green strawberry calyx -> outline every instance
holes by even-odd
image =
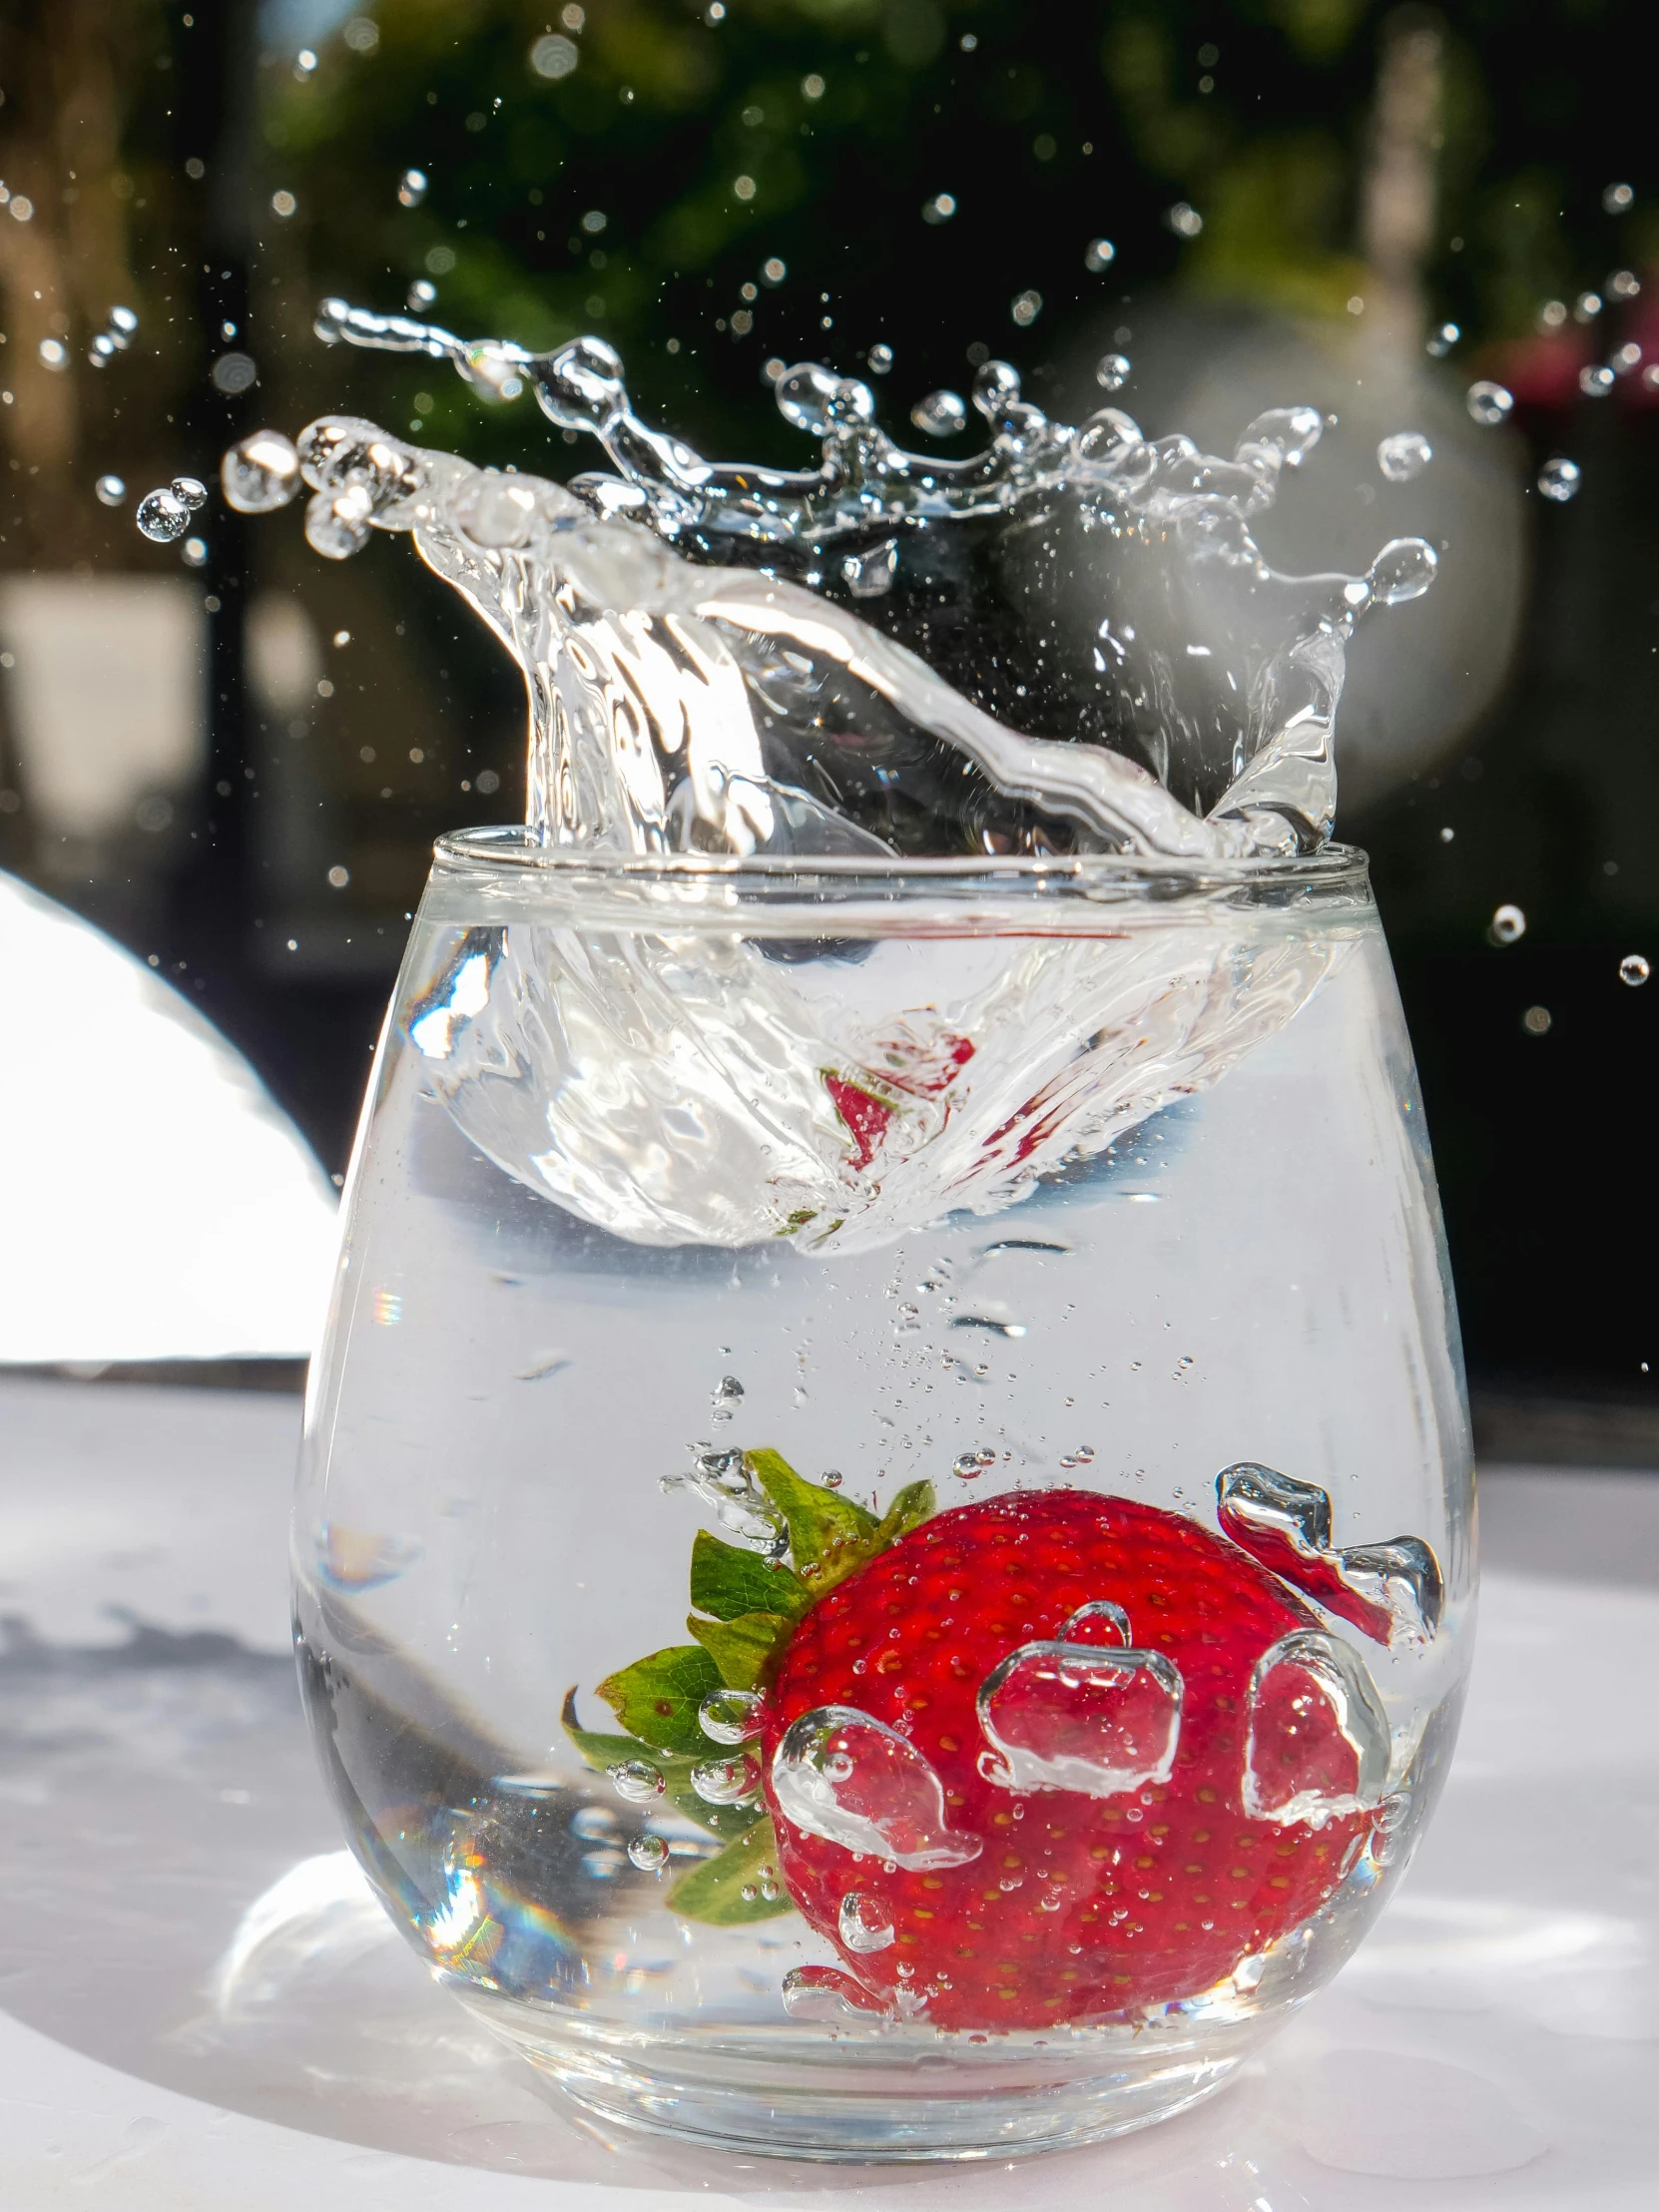
[[[611,1707],[624,1733],[587,1730],[578,1723],[575,1687],[565,1694],[563,1732],[590,1770],[608,1773],[626,1795],[647,1802],[658,1795],[723,1845],[680,1877],[668,1894],[668,1906],[683,1919],[720,1927],[747,1925],[795,1910],[778,1880],[776,1837],[758,1788],[743,1803],[711,1803],[695,1779],[721,1759],[721,1746],[703,1729],[704,1702],[721,1690],[762,1693],[800,1621],[816,1601],[932,1514],[936,1502],[931,1484],[921,1480],[903,1487],[880,1518],[833,1488],[802,1477],[776,1450],[762,1448],[743,1454],[749,1473],[783,1519],[789,1560],[771,1560],[699,1529],[692,1547],[688,1630],[694,1641],[656,1651],[600,1681],[595,1694]]]

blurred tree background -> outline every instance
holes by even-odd
[[[167,577],[188,585],[200,635],[204,739],[197,767],[94,831],[46,804],[22,726],[22,686],[0,684],[0,861],[77,905],[176,978],[251,1055],[333,1167],[341,1167],[371,1039],[436,830],[520,811],[522,714],[512,673],[398,542],[336,570],[306,552],[293,515],[253,530],[212,503],[188,560],[137,537],[132,502],[253,425],[353,408],[436,444],[557,474],[591,464],[525,406],[488,406],[433,361],[324,350],[309,326],[327,292],[543,347],[593,328],[623,351],[638,405],[711,453],[800,460],[768,396],[769,365],[810,356],[876,373],[889,425],[932,386],[963,388],[986,351],[1016,359],[1035,398],[1074,417],[1101,402],[1091,364],[1111,344],[1137,363],[1125,400],[1151,431],[1198,426],[1204,380],[1335,406],[1363,429],[1376,407],[1412,404],[1480,494],[1444,544],[1443,585],[1466,554],[1462,633],[1399,630],[1357,671],[1346,836],[1370,845],[1425,1082],[1472,1368],[1489,1392],[1527,1383],[1641,1398],[1655,1342],[1646,1118],[1659,996],[1618,980],[1624,954],[1659,951],[1659,792],[1652,675],[1659,634],[1659,180],[1633,0],[1453,0],[1433,10],[1355,0],[1114,0],[1039,10],[1015,0],[389,0],[371,8],[315,0],[11,0],[0,29],[0,643],[35,578]],[[1343,448],[1350,510],[1320,509],[1335,534],[1381,542],[1383,505]],[[1414,734],[1366,703],[1389,657],[1415,664]],[[1474,433],[1461,394],[1480,375],[1514,391],[1509,424]],[[1564,452],[1584,470],[1578,499],[1549,508],[1532,488],[1541,462]],[[1494,943],[1490,918],[1507,901],[1528,917],[1518,942]],[[130,344],[105,344],[118,303],[139,317]]]

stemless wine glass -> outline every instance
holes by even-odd
[[[1362,854],[1336,847],[1297,861],[650,859],[559,850],[507,829],[442,841],[377,1058],[346,1196],[337,1289],[309,1399],[294,1532],[297,1649],[320,1755],[354,1851],[399,1929],[464,2003],[595,2114],[716,2144],[823,2158],[940,2158],[1071,2145],[1157,2120],[1214,2089],[1362,1939],[1435,1798],[1456,1726],[1474,1592],[1471,1467],[1452,1298],[1411,1058]]]

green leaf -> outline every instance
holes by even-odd
[[[727,1686],[745,1691],[757,1688],[773,1658],[793,1632],[794,1623],[780,1614],[754,1611],[730,1621],[706,1621],[694,1615],[688,1618],[687,1628],[714,1659]]]
[[[753,1611],[797,1617],[811,1605],[811,1594],[789,1567],[772,1564],[755,1553],[723,1542],[705,1530],[699,1530],[694,1540],[691,1569],[691,1604],[700,1612],[726,1622]]]
[[[699,1709],[704,1698],[723,1683],[714,1659],[699,1644],[663,1649],[608,1677],[597,1686],[597,1694],[610,1705],[628,1730],[657,1750],[709,1757],[709,1742],[699,1726]]]
[[[574,1687],[566,1696],[562,1714],[563,1730],[591,1770],[603,1772],[615,1765],[637,1761],[653,1767],[664,1779],[663,1799],[688,1819],[727,1842],[740,1836],[754,1826],[764,1810],[759,1804],[748,1806],[712,1806],[698,1796],[691,1779],[694,1768],[706,1758],[720,1757],[720,1748],[705,1740],[699,1757],[666,1753],[631,1737],[585,1730],[577,1723]]]
[[[662,1769],[664,1763],[662,1756],[648,1745],[631,1736],[610,1734],[583,1729],[578,1723],[576,1708],[576,1690],[573,1686],[566,1694],[561,1715],[561,1725],[566,1735],[590,1769],[603,1772],[613,1766],[639,1760]]]
[[[675,1885],[666,1902],[681,1918],[716,1927],[742,1926],[793,1912],[794,1903],[779,1881],[776,1837],[770,1817],[758,1821],[746,1835],[713,1858],[700,1863]],[[762,1871],[770,1871],[777,1894],[770,1900],[759,1895]],[[747,1887],[757,1894],[747,1900],[742,1893]]]
[[[759,1449],[745,1455],[758,1482],[786,1518],[796,1572],[817,1597],[865,1559],[880,1522],[853,1500],[802,1477],[773,1449]]]
[[[904,1534],[930,1517],[935,1510],[936,1499],[932,1484],[924,1479],[905,1486],[895,1494],[876,1532],[872,1550],[883,1550]]]

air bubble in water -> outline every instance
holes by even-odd
[[[57,337],[48,337],[40,340],[38,348],[39,357],[43,365],[54,372],[61,372],[67,367],[69,358],[67,346]]]
[[[127,495],[127,486],[119,475],[108,473],[98,477],[95,486],[95,494],[99,501],[107,507],[118,507],[124,503]]]
[[[1316,1828],[1376,1806],[1381,1800],[1391,1754],[1388,1724],[1371,1676],[1351,1646],[1319,1631],[1300,1631],[1281,1639],[1260,1657],[1252,1675],[1242,1798],[1248,1817]]]
[[[910,1870],[927,1870],[965,1864],[981,1856],[981,1839],[951,1832],[947,1823],[942,1784],[923,1754],[892,1728],[852,1707],[827,1706],[802,1715],[784,1735],[773,1758],[772,1783],[780,1810],[797,1828],[846,1848]]]
[[[1460,326],[1453,321],[1445,321],[1426,340],[1426,350],[1432,357],[1443,358],[1458,341],[1461,335]]]
[[[1432,449],[1429,441],[1422,433],[1414,431],[1400,431],[1384,437],[1378,446],[1378,465],[1382,475],[1391,482],[1406,482],[1419,475],[1432,458]]]
[[[173,496],[183,504],[189,512],[195,512],[205,505],[208,497],[207,487],[199,480],[191,476],[181,475],[174,479],[170,487]]]
[[[225,454],[221,466],[221,487],[227,503],[238,512],[250,514],[271,512],[290,502],[302,483],[296,446],[280,432],[263,428],[240,441]]]
[[[738,1757],[707,1762],[693,1768],[690,1779],[696,1795],[706,1803],[717,1806],[742,1806],[753,1802],[760,1792],[761,1772],[755,1760],[741,1753]]]
[[[825,1472],[821,1478],[822,1486],[831,1490],[838,1490],[842,1485],[844,1478],[840,1471],[832,1469]]]
[[[994,1668],[980,1686],[976,1701],[981,1728],[1002,1764],[981,1760],[981,1776],[1002,1787],[1024,1791],[1046,1786],[1104,1798],[1167,1780],[1174,1768],[1185,1691],[1179,1671],[1164,1654],[1150,1650],[1114,1649],[1093,1643],[1037,1642],[1018,1648]]]
[[[1043,295],[1034,288],[1026,288],[1016,295],[1009,308],[1013,321],[1021,328],[1029,327],[1043,310]]]
[[[723,1687],[709,1693],[702,1701],[699,1711],[699,1723],[703,1734],[715,1742],[730,1747],[751,1740],[760,1733],[764,1699],[759,1693]]]
[[[722,1379],[711,1395],[716,1420],[730,1420],[745,1398],[744,1384],[736,1377],[729,1375]]]
[[[1437,554],[1425,540],[1413,537],[1392,540],[1381,550],[1366,577],[1378,604],[1387,606],[1401,604],[1419,597],[1429,589],[1437,568]]]
[[[1569,458],[1556,456],[1546,461],[1540,470],[1537,479],[1538,490],[1546,498],[1556,503],[1565,503],[1575,497],[1581,485],[1582,473],[1579,464]]]
[[[942,437],[956,434],[964,428],[967,417],[966,406],[960,395],[950,389],[941,389],[928,393],[914,404],[910,418],[914,425],[928,435]]]
[[[959,1455],[953,1463],[952,1472],[963,1480],[971,1480],[996,1463],[996,1453],[993,1449],[985,1448],[969,1450]]]
[[[140,502],[136,516],[137,525],[142,534],[155,543],[173,543],[186,534],[190,520],[190,510],[171,489],[158,489],[147,494]]]
[[[1621,960],[1618,972],[1621,981],[1630,987],[1639,987],[1649,980],[1651,970],[1648,958],[1638,953],[1630,953]]]
[[[1113,391],[1120,389],[1127,380],[1131,372],[1132,365],[1128,357],[1119,352],[1109,352],[1100,358],[1096,365],[1095,373],[1097,382],[1106,390]]]
[[[183,559],[186,565],[192,568],[200,568],[205,566],[209,557],[209,546],[203,538],[194,535],[187,538],[181,550]]]
[[[894,355],[891,347],[884,343],[878,342],[869,347],[866,356],[867,364],[873,374],[886,375],[893,365]]]
[[[425,198],[428,188],[427,175],[420,168],[411,167],[402,174],[397,187],[397,198],[400,204],[407,208],[417,207]]]
[[[957,211],[957,202],[951,194],[942,192],[931,197],[921,208],[922,219],[929,224],[936,226],[950,221]]]
[[[1115,245],[1105,238],[1097,238],[1089,243],[1084,254],[1085,267],[1092,273],[1104,272],[1116,259]]]
[[[627,1846],[627,1855],[632,1864],[642,1871],[660,1873],[668,1862],[670,1855],[669,1844],[662,1838],[650,1833],[631,1840]]]
[[[1515,942],[1524,934],[1527,925],[1524,911],[1517,905],[1505,903],[1495,909],[1488,927],[1488,937],[1494,944],[1505,945]]]
[[[1579,388],[1586,397],[1603,397],[1612,391],[1616,379],[1613,369],[1605,365],[1591,364],[1581,369],[1579,375]]]
[[[1635,196],[1632,187],[1626,183],[1613,183],[1604,188],[1601,198],[1601,203],[1605,212],[1615,215],[1626,213],[1634,203]]]
[[[663,1794],[666,1786],[663,1774],[657,1767],[643,1760],[632,1760],[609,1766],[607,1776],[618,1796],[631,1803],[646,1803]]]
[[[1465,397],[1466,410],[1476,423],[1487,427],[1499,425],[1507,419],[1513,408],[1513,397],[1506,387],[1491,380],[1481,379],[1470,384]]]
[[[877,1900],[854,1892],[842,1897],[837,1914],[837,1932],[840,1941],[846,1949],[860,1953],[874,1952],[892,1945],[896,1937],[888,1914]]]

